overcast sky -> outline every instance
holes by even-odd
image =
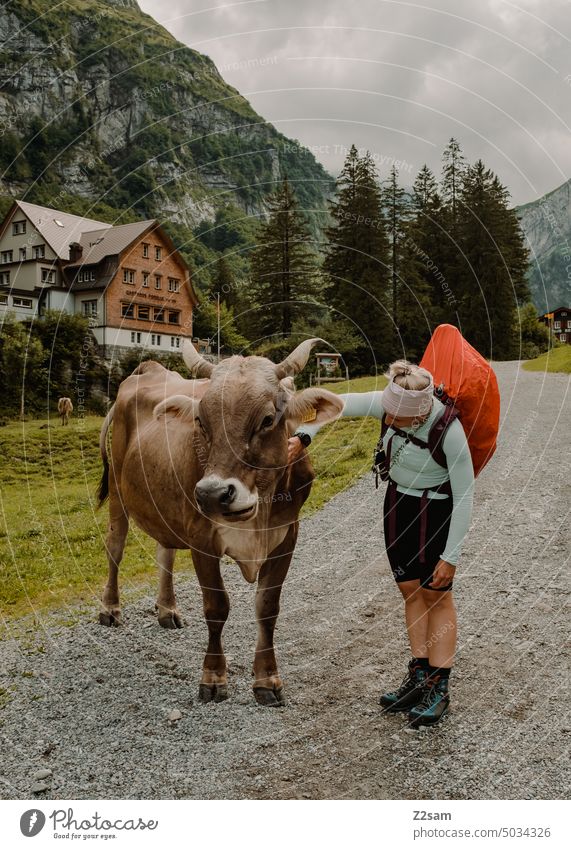
[[[517,205],[534,199],[571,178],[571,5],[568,0],[422,0],[244,0],[236,3],[206,0],[139,0],[140,7],[160,22],[181,41],[211,57],[227,81],[238,89],[261,115],[286,135],[307,145],[330,172],[337,175],[347,148],[353,143],[374,153],[384,179],[393,160],[398,161],[403,184],[410,184],[425,161],[439,175],[442,149],[452,134],[460,141],[469,160],[481,157],[509,188]]]

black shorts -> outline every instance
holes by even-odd
[[[390,502],[389,487],[387,487],[384,504],[384,530],[388,559],[396,581],[400,582],[419,580],[421,585],[428,589],[432,589],[429,585],[432,579],[433,572],[446,546],[453,503],[452,495],[444,499],[436,498],[429,498],[426,505],[426,526],[424,554],[424,562],[421,563],[420,551],[421,533],[421,498],[395,491],[395,540],[390,542],[389,524]],[[438,589],[444,591],[452,589],[452,583]]]

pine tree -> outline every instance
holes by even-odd
[[[329,208],[334,223],[326,232],[327,242],[324,269],[328,277],[328,294],[336,321],[350,321],[362,340],[356,355],[349,359],[351,370],[370,371],[377,363],[385,363],[391,358],[393,337],[388,296],[389,270],[389,246],[375,165],[369,153],[361,157],[353,144],[348,154],[337,182],[337,193]]]
[[[236,302],[236,295],[235,286],[236,282],[227,260],[223,255],[217,260],[216,275],[213,290],[220,295],[220,300],[230,307],[234,306]]]
[[[308,225],[299,208],[298,202],[286,177],[269,205],[270,209],[269,220],[261,226],[257,246],[252,255],[251,262],[253,296],[257,305],[256,315],[253,320],[259,337],[278,333],[288,337],[291,333],[293,320],[307,310],[307,304],[313,304],[320,293],[322,284],[318,270],[317,257],[313,249]]]
[[[445,242],[445,215],[436,179],[428,166],[424,165],[419,172],[413,186],[412,202],[413,216],[409,226],[409,234],[407,242],[410,251],[414,252],[419,262],[419,273],[427,287],[426,294],[431,304],[429,312],[430,323],[433,327],[440,323],[454,321],[456,303],[447,275],[450,252]]]
[[[430,334],[431,305],[429,295],[429,287],[423,275],[422,259],[419,253],[414,237],[413,207],[410,198],[398,182],[398,173],[394,165],[382,191],[382,200],[388,228],[390,261],[390,280],[392,316],[395,336],[395,354],[416,360],[424,348]]]
[[[448,209],[452,236],[456,230],[458,222],[460,201],[463,189],[463,184],[466,171],[466,163],[460,145],[455,139],[451,138],[443,154],[442,195],[445,205]]]
[[[514,216],[507,206],[508,195],[493,173],[479,160],[466,171],[459,209],[458,234],[464,260],[464,282],[459,312],[460,328],[468,340],[483,354],[498,359],[506,359],[515,355],[512,330],[516,319],[517,298],[512,277],[512,267],[519,279],[526,262],[514,230]]]

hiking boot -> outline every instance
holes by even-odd
[[[434,725],[439,722],[448,709],[450,701],[448,686],[448,678],[441,677],[433,682],[429,679],[427,680],[422,699],[409,711],[409,719],[411,727],[418,727],[422,725]]]
[[[425,684],[427,677],[427,671],[417,664],[410,660],[408,668],[408,673],[397,690],[382,694],[379,700],[380,705],[388,712],[397,712],[410,710],[414,706],[421,702],[424,695]]]

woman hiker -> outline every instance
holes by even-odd
[[[402,684],[396,690],[382,694],[379,702],[387,712],[407,711],[412,727],[436,724],[448,709],[450,700],[448,686],[456,645],[457,618],[452,592],[453,580],[463,541],[471,521],[474,475],[470,451],[461,422],[455,418],[447,427],[441,442],[446,468],[438,462],[425,447],[431,427],[444,412],[445,405],[435,396],[432,376],[427,370],[404,361],[397,361],[388,368],[389,383],[383,391],[341,395],[345,402],[342,417],[374,416],[388,425],[383,441],[389,478],[384,504],[384,533],[388,558],[395,579],[404,599],[406,624],[412,657]],[[289,459],[294,462],[320,427],[305,423],[289,441]]]

